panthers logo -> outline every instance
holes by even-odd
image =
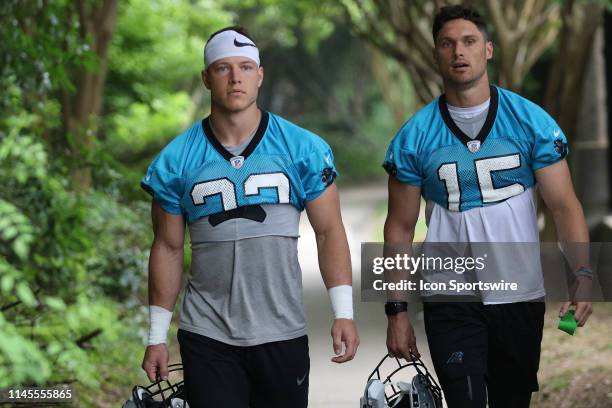
[[[567,143],[564,143],[561,139],[557,139],[554,141],[554,145],[555,151],[562,157],[560,158],[564,158],[567,156],[568,150]]]
[[[392,176],[396,176],[397,174],[397,167],[395,163],[391,161],[386,161],[383,163],[383,167],[388,174]]]
[[[332,184],[335,178],[336,178],[336,174],[331,167],[327,167],[322,171],[321,178],[326,187]]]

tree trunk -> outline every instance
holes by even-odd
[[[486,8],[492,27],[496,32],[497,49],[500,54],[499,74],[498,83],[502,86],[516,92],[520,91],[523,83],[529,71],[538,59],[553,43],[557,35],[558,31],[555,21],[558,21],[559,7],[556,3],[545,0],[525,0],[519,3],[496,0],[486,0]]]
[[[559,50],[552,63],[545,96],[544,109],[555,118],[567,136],[570,146],[578,149],[577,158],[584,157],[582,153],[578,153],[584,145],[584,140],[600,140],[585,133],[578,135],[577,130],[578,118],[581,106],[585,103],[583,92],[586,82],[585,73],[589,64],[596,63],[597,55],[601,53],[601,44],[595,49],[593,41],[596,30],[600,27],[603,7],[597,3],[577,4],[573,1],[567,1],[561,11],[562,21],[561,35],[559,41]],[[577,184],[579,196],[587,193],[591,194],[598,189],[602,189],[601,185],[594,186],[591,179],[579,173],[579,168],[573,166],[573,177]],[[552,217],[546,211],[545,226],[540,236],[543,241],[556,241]],[[588,184],[580,187],[580,183]],[[589,173],[593,170],[585,169]],[[592,145],[591,141],[586,145]],[[601,145],[596,148],[601,149]]]
[[[91,185],[91,169],[88,157],[94,146],[98,125],[97,120],[101,112],[103,92],[108,68],[108,52],[117,21],[117,0],[104,0],[95,7],[89,7],[87,0],[75,0],[74,5],[78,15],[80,36],[84,43],[87,39],[91,37],[93,50],[98,59],[98,64],[94,70],[81,69],[76,75],[76,94],[72,95],[65,91],[61,97],[65,131],[71,156],[74,160],[75,167],[72,171],[72,180],[74,189],[78,191],[87,190]]]

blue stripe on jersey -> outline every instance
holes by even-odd
[[[383,166],[387,172],[401,182],[420,187],[423,197],[453,211],[462,211],[497,203],[519,194],[535,184],[535,171],[563,159],[567,153],[567,140],[557,123],[539,106],[512,92],[492,86],[489,114],[483,128],[474,141],[462,132],[450,118],[443,95],[422,109],[403,125],[390,143]]]

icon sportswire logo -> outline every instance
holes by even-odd
[[[234,41],[234,45],[237,47],[244,47],[249,46],[257,48],[256,47],[254,44],[250,43],[245,43],[239,42],[235,37]]]

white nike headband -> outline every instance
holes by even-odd
[[[209,40],[204,49],[204,62],[206,69],[217,60],[228,57],[240,56],[248,58],[256,62],[258,67],[260,65],[259,52],[254,42],[247,37],[233,30],[227,30],[219,33]]]

